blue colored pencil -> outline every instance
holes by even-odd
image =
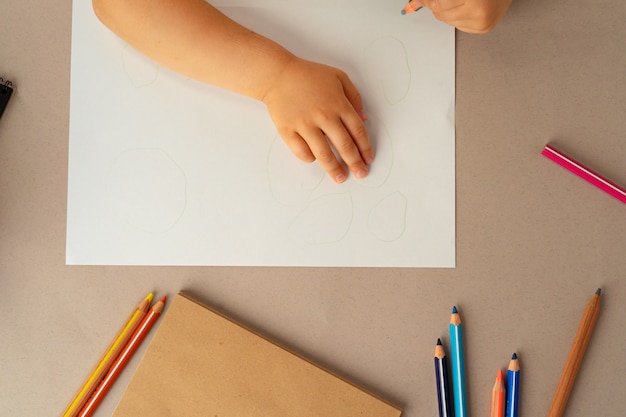
[[[462,323],[456,307],[454,305],[452,312],[449,329],[450,329],[450,336],[452,359],[452,377],[454,392],[455,417],[467,417],[467,403],[465,377],[464,354],[463,342]]]
[[[452,417],[451,408],[448,371],[446,355],[441,340],[438,338],[435,350],[434,359],[435,371],[437,390],[438,403],[439,417]]]
[[[519,394],[520,378],[520,371],[519,362],[516,353],[513,353],[511,361],[510,361],[507,373],[507,396],[505,417],[517,417],[518,415]]]

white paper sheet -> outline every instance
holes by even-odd
[[[214,2],[231,18],[277,41],[301,57],[338,67],[346,71],[361,93],[369,119],[367,124],[377,155],[366,180],[349,179],[345,184],[334,184],[317,164],[305,164],[296,159],[281,141],[262,103],[179,76],[142,56],[104,27],[94,16],[89,0],[75,0],[73,5],[67,241],[67,264],[137,265],[356,266],[407,267],[455,267],[454,72],[454,29],[436,21],[428,10],[405,16],[400,14],[404,1],[269,0],[257,1],[242,0]]]

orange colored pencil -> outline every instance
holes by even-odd
[[[563,414],[584,355],[599,313],[601,289],[598,289],[586,307],[565,365],[550,408],[548,413],[548,417],[561,417]]]
[[[133,355],[155,323],[163,310],[166,297],[161,298],[150,310],[132,336],[130,340],[121,353],[113,365],[92,396],[81,411],[79,417],[91,417],[106,395]]]
[[[62,415],[62,417],[73,417],[77,416],[83,406],[93,393],[123,349],[134,332],[141,322],[149,308],[153,298],[153,294],[149,293],[137,306],[124,325],[120,330],[97,364],[74,397]]]
[[[404,7],[401,11],[402,16],[403,15],[413,13],[419,10],[423,7],[419,0],[409,0],[409,1]]]
[[[504,375],[503,371],[499,370],[497,374],[496,380],[492,390],[491,411],[491,417],[503,417],[504,415],[506,403],[506,387]]]

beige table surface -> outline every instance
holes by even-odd
[[[64,265],[67,183],[71,1],[4,0],[0,9],[0,75],[12,80],[18,89],[0,122],[0,416],[15,417],[59,416],[136,303],[149,291],[172,296],[182,289],[404,408],[404,417],[437,416],[432,355],[437,337],[447,340],[451,306],[458,305],[465,325],[469,409],[473,416],[488,415],[491,389],[498,369],[507,367],[511,353],[518,352],[522,367],[521,416],[545,416],[585,305],[598,286],[603,288],[603,307],[565,415],[569,417],[625,416],[626,328],[621,309],[626,296],[626,206],[542,157],[539,152],[549,141],[619,184],[626,184],[626,3],[620,1],[516,0],[497,29],[484,36],[457,34],[457,267],[453,269],[374,269],[179,267],[69,267]],[[110,416],[141,355],[136,356],[96,414]]]

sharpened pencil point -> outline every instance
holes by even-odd
[[[164,296],[159,300],[164,303],[166,302],[166,296]]]
[[[457,308],[455,305],[452,310],[452,314],[457,314],[458,312]]]
[[[513,353],[512,358],[513,360],[517,359],[517,354],[515,353]]]
[[[600,296],[601,294],[601,288],[598,288],[595,293],[596,294]]]
[[[441,339],[439,337],[437,340],[437,345],[442,345]]]
[[[403,8],[403,10],[401,10],[401,14],[404,15],[406,14],[406,12]]]

